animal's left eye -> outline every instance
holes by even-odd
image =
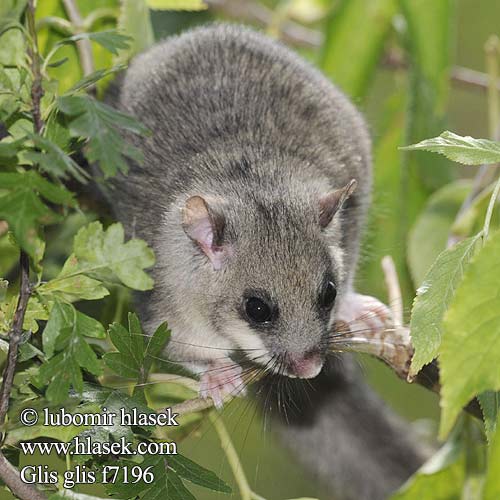
[[[334,283],[332,281],[328,281],[322,292],[320,299],[320,306],[325,309],[331,309],[334,303],[337,293]]]

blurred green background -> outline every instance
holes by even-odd
[[[430,193],[458,174],[468,176],[470,171],[456,168],[445,161],[424,154],[409,157],[396,150],[399,146],[435,135],[446,128],[460,134],[481,137],[488,137],[487,101],[484,89],[453,83],[447,88],[447,75],[439,73],[440,57],[447,51],[439,39],[439,31],[433,23],[447,23],[443,31],[450,41],[450,59],[441,66],[456,65],[485,72],[484,44],[491,34],[499,34],[500,2],[493,0],[400,0],[405,9],[430,8],[413,31],[400,13],[390,18],[387,36],[377,39],[377,23],[385,23],[383,11],[370,20],[368,11],[384,3],[377,0],[358,1],[306,0],[293,3],[303,7],[301,22],[305,22],[304,13],[317,13],[317,19],[308,20],[308,28],[318,33],[328,33],[324,48],[293,46],[305,57],[327,69],[333,80],[345,84],[345,89],[365,114],[373,135],[376,178],[373,207],[362,252],[357,284],[358,290],[385,299],[385,289],[379,263],[380,257],[386,254],[393,255],[397,263],[405,295],[405,311],[409,310],[420,276],[413,266],[407,267],[407,235]],[[253,489],[269,500],[306,496],[328,498],[322,488],[299,468],[266,427],[258,409],[249,400],[234,400],[225,409],[223,415]],[[397,379],[393,372],[377,361],[366,357],[359,357],[360,364],[371,384],[397,412],[416,424],[425,438],[433,440],[439,410],[436,396],[417,386],[411,386]],[[231,485],[234,481],[217,438],[209,423],[205,422],[180,443],[180,450],[189,457],[217,473]],[[157,38],[215,19],[238,21],[238,17],[227,16],[218,9],[199,12],[153,11],[152,22]],[[380,53],[393,56],[392,63],[384,64],[385,57],[368,60],[359,78],[351,77],[360,56],[355,49],[372,35],[381,46]],[[425,61],[416,69],[397,68],[393,60],[409,62],[403,51],[409,47],[408,52]],[[427,234],[429,241],[417,240],[412,252],[434,255],[433,234]],[[280,25],[280,16],[289,2],[263,1],[273,13],[271,21]],[[427,56],[412,46],[418,37],[429,39]],[[193,488],[199,499],[209,500],[228,497]],[[39,0],[40,16],[50,14],[52,2]],[[82,14],[95,3],[80,1]],[[81,489],[89,493],[103,491],[99,486]],[[344,26],[342,17],[350,13],[349,9],[353,10],[351,19]],[[431,74],[427,73],[425,57],[431,60]],[[394,189],[402,183],[406,183],[407,192]],[[398,2],[384,4],[395,11]],[[115,5],[113,0],[106,0],[102,5]],[[234,499],[240,497],[235,487]],[[372,77],[365,76],[373,71]]]

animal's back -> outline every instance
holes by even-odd
[[[125,75],[117,103],[120,108],[138,117],[154,133],[150,138],[129,137],[145,154],[143,166],[133,164],[130,174],[117,181],[124,196],[126,203],[117,209],[122,213],[130,207],[129,199],[148,193],[147,222],[151,222],[151,214],[166,207],[179,192],[189,189],[193,183],[217,183],[238,175],[244,175],[264,183],[280,182],[289,175],[305,179],[326,176],[339,188],[355,177],[359,185],[352,204],[368,202],[371,181],[370,168],[370,144],[363,121],[353,106],[322,74],[282,45],[247,28],[224,25],[215,25],[196,29],[166,40],[135,59]],[[136,213],[136,221],[141,228],[140,214]]]

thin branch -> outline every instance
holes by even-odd
[[[19,347],[22,337],[24,320],[31,292],[31,286],[29,280],[29,256],[21,249],[20,256],[20,291],[11,329],[9,333],[9,347],[0,390],[0,429],[4,425],[9,406],[9,401],[12,389],[17,362]],[[29,0],[26,11],[28,30],[31,36],[31,43],[29,51],[33,79],[31,91],[32,103],[32,114],[35,132],[39,134],[43,128],[43,121],[41,117],[40,101],[43,95],[42,80],[40,72],[40,62],[35,25],[35,11],[34,0]],[[45,500],[46,496],[31,485],[25,483],[21,480],[19,472],[6,458],[0,450],[0,476],[15,495],[24,500]]]
[[[29,484],[23,483],[20,478],[19,472],[6,458],[0,451],[0,475],[2,479],[16,497],[25,500],[46,500],[47,498],[45,495],[34,488]]]
[[[12,388],[18,353],[18,349],[22,338],[22,329],[29,298],[31,293],[29,279],[29,258],[25,252],[21,250],[20,259],[21,278],[20,285],[20,293],[13,321],[12,328],[9,335],[9,347],[7,361],[3,373],[2,384],[0,390],[0,428],[4,424],[9,405],[9,399]]]
[[[388,302],[391,306],[395,328],[402,327],[403,325],[403,300],[396,268],[393,260],[391,256],[384,256],[381,263],[384,274],[388,295]]]
[[[240,496],[242,500],[265,500],[265,499],[252,491],[245,474],[241,462],[227,430],[220,417],[220,415],[214,412],[210,412],[209,417],[217,433],[223,450],[225,454],[240,492]]]
[[[77,48],[79,55],[84,76],[87,76],[94,71],[94,63],[91,42],[87,39],[83,39],[76,42]],[[76,32],[83,32],[84,28],[84,21],[74,0],[63,0],[63,4],[67,14]]]

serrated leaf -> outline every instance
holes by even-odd
[[[129,313],[128,318],[129,326],[128,330],[118,323],[113,323],[110,327],[108,332],[111,340],[119,352],[106,353],[103,357],[105,364],[112,370],[119,375],[126,378],[132,378],[142,382],[147,376],[144,357],[146,337],[142,330],[137,316],[133,313]],[[146,400],[134,391],[135,396],[140,397],[144,401]]]
[[[82,368],[95,375],[100,375],[102,370],[96,355],[84,337],[92,337],[101,338],[105,331],[100,323],[78,311],[71,305],[55,301],[50,317],[43,334],[44,350],[48,358],[56,351],[60,352],[41,365],[39,373],[39,378],[41,382],[48,385],[45,395],[49,401],[58,404],[68,399],[69,390],[71,386],[80,394],[83,390]]]
[[[106,177],[113,176],[119,171],[126,172],[128,167],[124,157],[128,157],[136,161],[141,161],[141,152],[133,146],[126,143],[119,133],[120,128],[136,134],[146,134],[148,130],[134,118],[116,110],[88,96],[73,96],[63,96],[57,99],[58,107],[62,112],[72,118],[69,124],[70,131],[73,136],[85,138],[89,140],[86,152],[86,156],[91,163],[97,162]]]
[[[195,11],[206,10],[208,7],[203,0],[146,0],[146,3],[150,9],[157,10],[176,10]]]
[[[72,176],[80,182],[85,183],[90,175],[82,169],[78,164],[55,143],[48,139],[39,135],[29,133],[28,136],[41,151],[29,151],[24,153],[24,157],[39,165],[40,169],[57,177],[64,179],[68,178],[68,174]]]
[[[500,399],[499,393],[494,391],[487,391],[484,393],[480,394],[477,398],[479,402],[483,416],[486,438],[491,445],[497,429],[497,423],[499,415]]]
[[[500,162],[500,142],[492,141],[485,139],[476,139],[469,136],[464,137],[445,130],[440,136],[422,141],[417,144],[408,146],[401,149],[412,150],[421,150],[439,153],[445,156],[449,159],[467,165],[471,165],[492,164]]]
[[[473,397],[488,390],[500,390],[500,372],[497,367],[500,356],[500,309],[498,299],[500,295],[500,282],[496,271],[500,266],[500,230],[490,235],[484,246],[471,261],[457,290],[444,319],[444,332],[440,354],[441,392],[441,400],[442,414],[440,428],[440,436],[447,435],[460,411]]]
[[[231,493],[231,488],[225,483],[214,473],[206,469],[187,458],[179,454],[169,456],[168,461],[170,467],[175,470],[178,476],[200,486],[210,489],[214,491],[219,491],[225,493]]]
[[[154,253],[143,240],[133,239],[125,242],[123,227],[117,222],[104,231],[101,222],[93,222],[79,230],[74,239],[73,254],[69,257],[59,275],[39,287],[40,293],[51,294],[62,297],[66,300],[74,301],[80,299],[97,299],[109,294],[102,282],[109,283],[120,282],[133,289],[140,290],[146,290],[152,288],[153,282],[144,270],[154,264]]]
[[[56,341],[58,338],[62,329],[70,326],[79,335],[94,338],[105,338],[105,330],[101,323],[94,319],[76,310],[72,305],[56,301],[52,308],[49,319],[42,335],[44,352],[50,358],[54,353]]]
[[[124,243],[124,232],[122,224],[113,224],[104,231],[100,222],[94,222],[79,230],[74,241],[74,255],[78,260],[81,271],[86,274],[108,278],[106,271],[111,271],[124,285],[137,290],[146,290],[151,288],[153,284],[152,279],[142,270],[151,267],[154,263],[154,254],[144,241],[135,238]]]
[[[156,456],[146,455],[141,465],[141,469],[144,470],[149,467],[155,479],[152,484],[146,484],[142,481],[132,484],[125,485],[123,482],[123,471],[120,470],[116,483],[106,485],[107,492],[112,495],[116,495],[122,498],[134,498],[139,495],[143,498],[150,500],[161,500],[165,499],[174,500],[195,500],[195,498],[184,485],[182,481],[173,470],[167,466],[171,456],[166,457],[162,456]]]
[[[139,369],[135,366],[133,366],[129,363],[130,359],[122,353],[114,352],[104,354],[103,359],[105,365],[118,375],[125,378],[137,379],[140,373]]]
[[[69,302],[73,302],[79,300],[94,300],[102,298],[110,294],[107,288],[98,280],[88,277],[81,273],[78,259],[73,254],[66,261],[62,269],[55,279],[49,281],[43,284],[40,288],[40,293],[50,294]]]
[[[359,98],[365,95],[370,81],[373,76],[384,47],[384,42],[391,28],[391,21],[398,8],[398,2],[394,0],[348,0],[344,0],[333,13],[328,23],[321,65],[323,70],[345,91],[352,97]],[[344,49],[349,46],[349,50]]]
[[[442,323],[443,317],[454,296],[455,291],[461,282],[466,266],[473,255],[478,241],[482,235],[477,235],[461,242],[451,248],[444,250],[438,257],[429,270],[422,284],[417,291],[411,315],[410,328],[412,343],[415,349],[410,371],[411,376],[418,373],[423,366],[431,362],[438,355],[441,344],[442,334]]]
[[[409,269],[414,282],[417,287],[421,285],[430,267],[438,256],[446,247],[453,223],[460,208],[466,196],[470,193],[471,185],[469,181],[458,181],[447,185],[433,193],[428,199],[425,206],[419,215],[408,236],[407,251],[407,257]]]
[[[170,338],[171,333],[168,327],[167,323],[162,323],[156,330],[152,336],[150,336],[147,342],[146,350],[144,356],[144,360],[143,364],[145,373],[148,373],[151,365],[154,361],[159,355],[165,347],[168,342]]]

